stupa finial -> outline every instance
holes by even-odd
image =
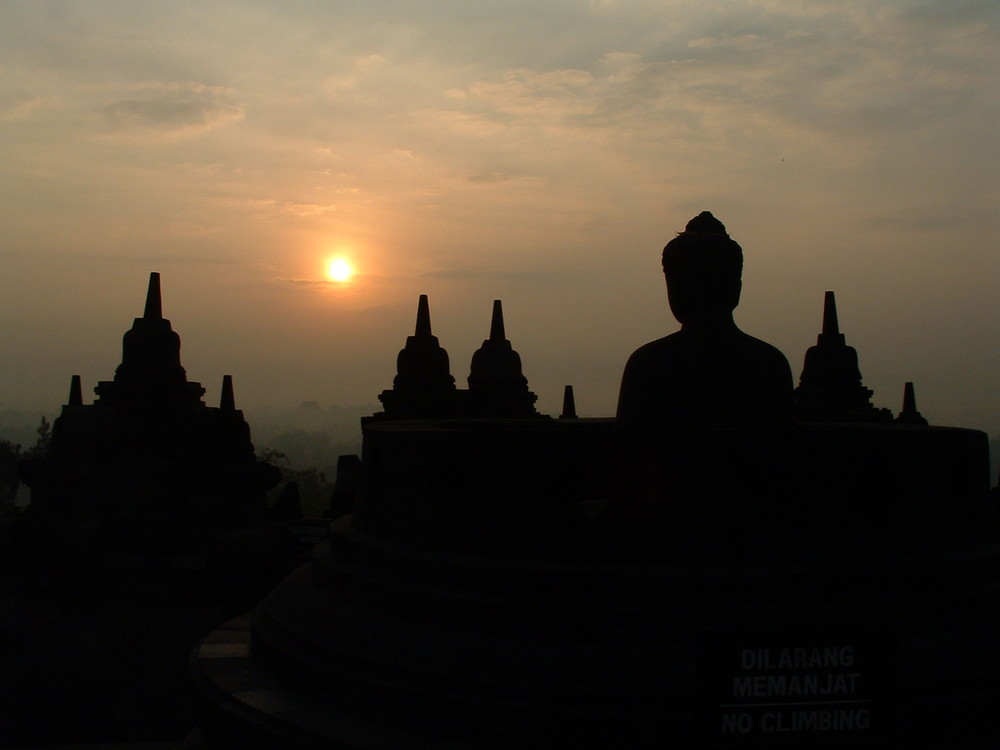
[[[71,385],[69,395],[68,406],[83,406],[82,388],[81,377],[78,375],[73,375],[71,379]]]
[[[146,319],[162,319],[162,308],[160,284],[160,273],[151,271],[143,318]]]
[[[573,386],[571,385],[565,385],[564,392],[562,411],[560,415],[560,419],[576,419],[577,415],[575,405],[575,400]]]
[[[913,383],[909,381],[905,383],[902,410],[894,421],[901,424],[906,424],[926,426],[928,422],[920,413],[916,408],[915,392]]]
[[[422,293],[419,297],[418,307],[415,330],[415,337],[428,337],[432,335],[429,308],[428,296]]]
[[[491,327],[489,339],[492,341],[502,341],[506,339],[503,315],[502,304],[501,300],[494,300],[493,305]]]
[[[225,411],[236,411],[234,394],[233,379],[231,375],[224,375],[222,387],[222,391],[220,401],[220,410]]]
[[[822,328],[822,335],[829,336],[833,336],[840,335],[835,296],[834,291],[825,291],[824,306]]]

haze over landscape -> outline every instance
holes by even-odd
[[[146,2],[6,0],[0,7],[0,265],[5,285],[0,301],[0,407],[58,413],[73,374],[81,374],[87,396],[120,362],[121,335],[141,313],[149,271],[162,273],[164,313],[183,340],[182,363],[217,405],[223,373],[235,376],[237,405],[253,416],[311,401],[338,407],[369,405],[392,381],[396,354],[412,330],[418,294],[429,294],[433,326],[463,387],[472,353],[488,334],[492,299],[503,299],[507,330],[542,412],[558,413],[563,384],[573,383],[581,416],[612,415],[624,361],[639,344],[674,331],[660,269],[660,249],[697,212],[711,209],[745,250],[744,293],[736,320],[743,329],[780,347],[797,375],[820,326],[824,290],[836,290],[841,324],[877,404],[899,410],[904,380],[915,381],[919,408],[931,422],[1000,432],[998,259],[1000,7],[994,0],[700,0],[557,2]],[[335,257],[354,267],[334,280],[326,271]]]

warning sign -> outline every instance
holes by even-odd
[[[892,652],[888,638],[879,634],[841,631],[791,632],[725,632],[706,633],[701,644],[702,681],[709,707],[709,734],[724,744],[752,740],[755,744],[770,738],[787,740],[815,738],[853,740],[885,731],[889,723],[886,695],[891,672]]]

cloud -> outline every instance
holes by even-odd
[[[456,301],[502,295],[538,319],[557,318],[552,337],[606,354],[661,333],[643,305],[664,312],[657,249],[699,209],[715,209],[748,246],[763,247],[757,268],[791,282],[773,282],[774,325],[786,326],[782,305],[831,284],[882,300],[886,268],[947,270],[953,279],[995,279],[995,256],[985,239],[997,226],[995,123],[999,4],[996,0],[594,0],[586,2],[425,3],[419,2],[317,4],[312,0],[270,3],[209,0],[195,4],[16,2],[5,4],[0,29],[0,154],[6,170],[5,252],[111,252],[131,260],[138,247],[162,257],[232,254],[236,264],[217,276],[220,288],[251,275],[271,297],[238,302],[263,317],[275,299],[292,311],[318,300],[339,313],[375,299],[389,305],[427,290]],[[392,271],[331,295],[314,257],[339,241],[355,245],[370,271]],[[6,298],[14,320],[39,317],[48,277],[66,272],[59,263],[27,264]],[[598,321],[604,304],[634,314],[613,331],[578,325],[575,315]],[[353,330],[342,359],[363,358],[372,339]],[[995,330],[994,308],[967,326]],[[324,398],[301,383],[289,398]],[[203,267],[182,268],[176,270],[207,281]],[[290,325],[306,334],[299,312]],[[359,314],[367,332],[377,325]]]
[[[475,174],[467,176],[468,182],[475,184],[494,184],[509,181],[516,178],[515,176],[503,173],[493,172],[488,173]]]
[[[745,34],[734,36],[710,37],[702,37],[689,41],[687,46],[692,49],[726,49],[744,52],[766,49],[773,45],[773,41],[757,34]]]
[[[273,279],[276,283],[300,287],[310,288],[325,287],[329,287],[334,286],[335,282],[323,279],[296,278],[288,277],[277,277]]]
[[[529,127],[544,160],[563,153],[575,145],[629,152],[629,142],[644,150],[648,161],[686,154],[711,142],[715,158],[728,152],[746,153],[771,141],[823,137],[836,141],[851,137],[861,144],[872,143],[890,133],[896,136],[927,129],[967,111],[968,105],[988,95],[993,35],[981,24],[962,27],[961,42],[930,36],[923,45],[914,45],[914,24],[898,13],[857,8],[831,16],[816,7],[806,14],[787,3],[769,3],[768,10],[707,34],[695,24],[680,34],[644,55],[628,49],[611,50],[575,69],[547,70],[529,67],[506,70],[446,93],[452,112],[441,122],[467,134],[470,120],[486,135],[491,125],[526,137]]]
[[[283,210],[301,218],[315,217],[331,213],[337,211],[337,206],[332,204],[302,203],[290,203],[283,206]]]
[[[990,21],[995,22],[1000,21],[1000,8],[994,0],[952,0],[944,5],[936,0],[917,0],[901,11],[902,18],[924,21],[937,25],[941,24],[945,25],[962,24],[972,21]]]
[[[995,219],[995,207],[984,202],[978,205],[962,205],[948,211],[939,206],[927,206],[920,208],[902,208],[887,212],[883,211],[854,220],[853,224],[865,230],[881,230],[902,233],[946,233],[959,232],[969,227],[980,226],[989,226]]]
[[[477,269],[452,269],[422,273],[421,277],[446,280],[479,280],[512,281],[524,282],[529,281],[547,281],[568,275],[564,272],[550,271],[489,271]]]
[[[41,98],[26,91],[18,89],[0,91],[0,121],[14,121],[28,118],[41,103]]]
[[[278,276],[274,277],[271,281],[281,284],[303,288],[347,289],[367,280],[384,280],[392,277],[384,275],[368,274],[358,274],[356,273],[351,276],[350,282],[340,282],[329,279],[313,278],[288,277]]]
[[[126,264],[147,267],[151,264],[168,265],[178,264],[183,265],[219,265],[232,266],[240,264],[236,259],[223,255],[197,254],[181,249],[176,251],[162,252],[145,251],[129,252],[119,252],[81,251],[74,253],[74,258],[80,260],[107,262],[119,265]]]
[[[182,83],[145,83],[136,91],[137,97],[104,103],[97,108],[114,131],[157,133],[176,135],[195,135],[240,119],[244,116],[244,108],[232,101],[231,91],[223,87],[208,86],[192,82]]]

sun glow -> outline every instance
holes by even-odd
[[[350,280],[354,274],[354,270],[353,266],[349,260],[343,257],[336,257],[328,260],[326,270],[328,279],[335,282],[344,283]]]

